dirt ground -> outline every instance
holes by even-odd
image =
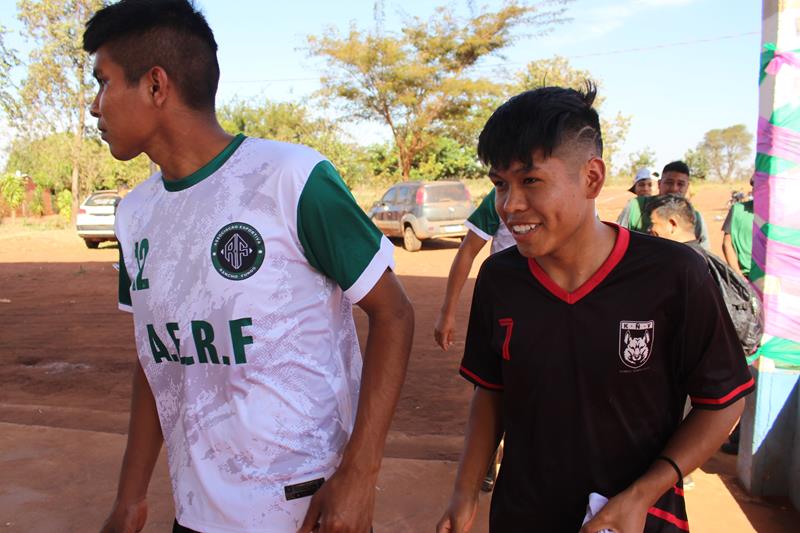
[[[130,316],[116,309],[116,245],[104,244],[97,250],[88,250],[72,230],[40,230],[0,223],[0,469],[0,531],[96,531],[112,501],[126,431],[131,372],[136,359]],[[412,254],[396,248],[397,269],[417,312],[417,327],[408,376],[388,440],[386,458],[379,483],[375,523],[377,532],[431,531],[447,500],[461,444],[471,386],[457,375],[473,278],[462,293],[456,346],[444,353],[433,344],[432,329],[444,291],[445,279],[459,242],[452,240],[428,241],[421,252]],[[686,493],[693,531],[794,531],[800,515],[780,502],[766,502],[747,496],[735,481],[735,458],[718,454],[695,475],[696,488]],[[707,186],[697,189],[692,200],[705,217],[715,253],[721,253],[721,226],[731,187]],[[173,510],[163,456],[151,486],[149,531],[166,531],[171,523]],[[631,195],[621,187],[608,187],[597,202],[601,218],[613,220]],[[488,497],[484,497],[474,531],[485,533]],[[355,314],[360,335],[365,333],[366,319],[358,309]],[[488,250],[484,250],[474,267],[473,275]]]

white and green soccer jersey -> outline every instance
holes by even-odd
[[[496,211],[495,204],[495,189],[493,188],[467,220],[465,225],[477,235],[486,241],[492,239],[491,250],[491,254],[493,254],[515,245],[517,245],[510,231],[500,219]]]
[[[138,355],[155,399],[167,449],[178,523],[199,531],[250,532],[296,532],[305,514],[312,489],[334,472],[353,427],[358,398],[362,363],[351,307],[372,289],[387,268],[393,268],[393,248],[357,205],[332,165],[316,152],[306,147],[239,136],[213,162],[181,181],[165,181],[158,173],[137,187],[118,206],[116,231],[120,245],[120,308],[133,311]]]

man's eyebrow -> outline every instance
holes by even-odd
[[[515,170],[514,169],[514,173],[519,174],[525,173],[536,170],[541,170],[534,162],[532,164],[521,167]],[[488,177],[494,177],[499,179],[503,179],[494,169],[490,169],[488,173]]]

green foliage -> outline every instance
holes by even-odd
[[[0,109],[8,115],[14,115],[16,112],[16,105],[14,97],[10,91],[13,87],[10,75],[11,69],[20,63],[15,50],[6,48],[4,44],[4,35],[8,31],[2,26],[0,26]]]
[[[44,211],[44,207],[43,196],[41,188],[37,187],[34,191],[32,195],[31,199],[28,203],[28,210],[30,214],[35,216],[39,216],[43,215]]]
[[[15,211],[22,203],[24,199],[24,185],[21,178],[11,173],[5,173],[0,179],[0,193],[5,203],[11,211],[12,218],[15,218]]]
[[[405,180],[410,176],[413,162],[436,142],[436,137],[444,132],[460,132],[458,125],[473,124],[466,131],[474,131],[480,115],[476,116],[474,108],[500,92],[500,86],[489,79],[472,76],[480,60],[497,54],[514,40],[513,30],[524,25],[529,32],[541,33],[550,29],[561,20],[563,2],[545,2],[533,7],[511,0],[497,11],[489,11],[464,19],[457,17],[450,7],[438,7],[431,19],[409,18],[399,35],[385,34],[378,27],[373,31],[362,31],[353,26],[345,36],[332,29],[319,36],[309,36],[309,53],[326,61],[329,71],[321,80],[323,88],[321,94],[324,98],[341,102],[349,115],[359,120],[376,120],[387,125],[392,132],[401,174]]]
[[[751,154],[752,135],[742,123],[722,129],[714,129],[706,132],[703,141],[699,143],[696,150],[707,163],[707,179],[720,180],[725,183],[741,177],[748,171],[741,166]]]
[[[414,180],[462,179],[472,179],[481,177],[484,173],[483,168],[478,161],[475,145],[464,146],[455,140],[447,137],[437,137],[412,168],[410,176]]]
[[[55,200],[55,206],[59,214],[63,217],[66,222],[70,221],[72,217],[72,195],[70,191],[66,189],[64,189],[57,194]]]
[[[56,191],[72,188],[71,180],[73,168],[73,151],[74,135],[70,133],[56,133],[37,139],[16,138],[12,143],[6,167],[9,172],[19,171],[30,176],[38,186]],[[81,174],[81,189],[76,196],[81,197],[97,189],[115,189],[121,186],[131,187],[147,178],[149,174],[149,161],[144,154],[128,162],[117,161],[110,154],[106,146],[95,138],[88,138],[81,144],[77,159]]]
[[[233,135],[240,132],[251,136],[306,145],[318,151],[333,162],[347,184],[351,186],[363,180],[369,173],[369,157],[366,150],[344,140],[344,135],[333,121],[312,117],[307,108],[299,103],[280,103],[267,100],[263,102],[234,100],[217,110],[217,118],[224,129]]]
[[[704,180],[708,176],[709,170],[709,164],[705,156],[704,151],[697,149],[693,150],[689,149],[685,154],[683,159],[689,167],[690,171],[690,177],[693,179],[699,179]]]
[[[629,154],[628,161],[625,170],[625,175],[629,181],[633,179],[633,178],[640,169],[645,168],[655,171],[656,157],[655,151],[648,147],[646,147],[636,152]]]

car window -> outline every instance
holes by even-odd
[[[386,203],[387,204],[392,203],[396,200],[397,190],[398,189],[395,188],[391,189],[386,193],[385,194],[381,200],[382,203]]]
[[[95,196],[90,196],[86,201],[85,206],[114,206],[120,201],[120,197],[115,195],[97,195]]]
[[[439,184],[426,187],[426,198],[428,202],[464,201],[468,201],[469,199],[468,191],[464,185],[459,183],[453,183],[451,184]]]
[[[397,201],[398,204],[404,205],[412,203],[414,195],[415,188],[407,186],[399,189]]]

